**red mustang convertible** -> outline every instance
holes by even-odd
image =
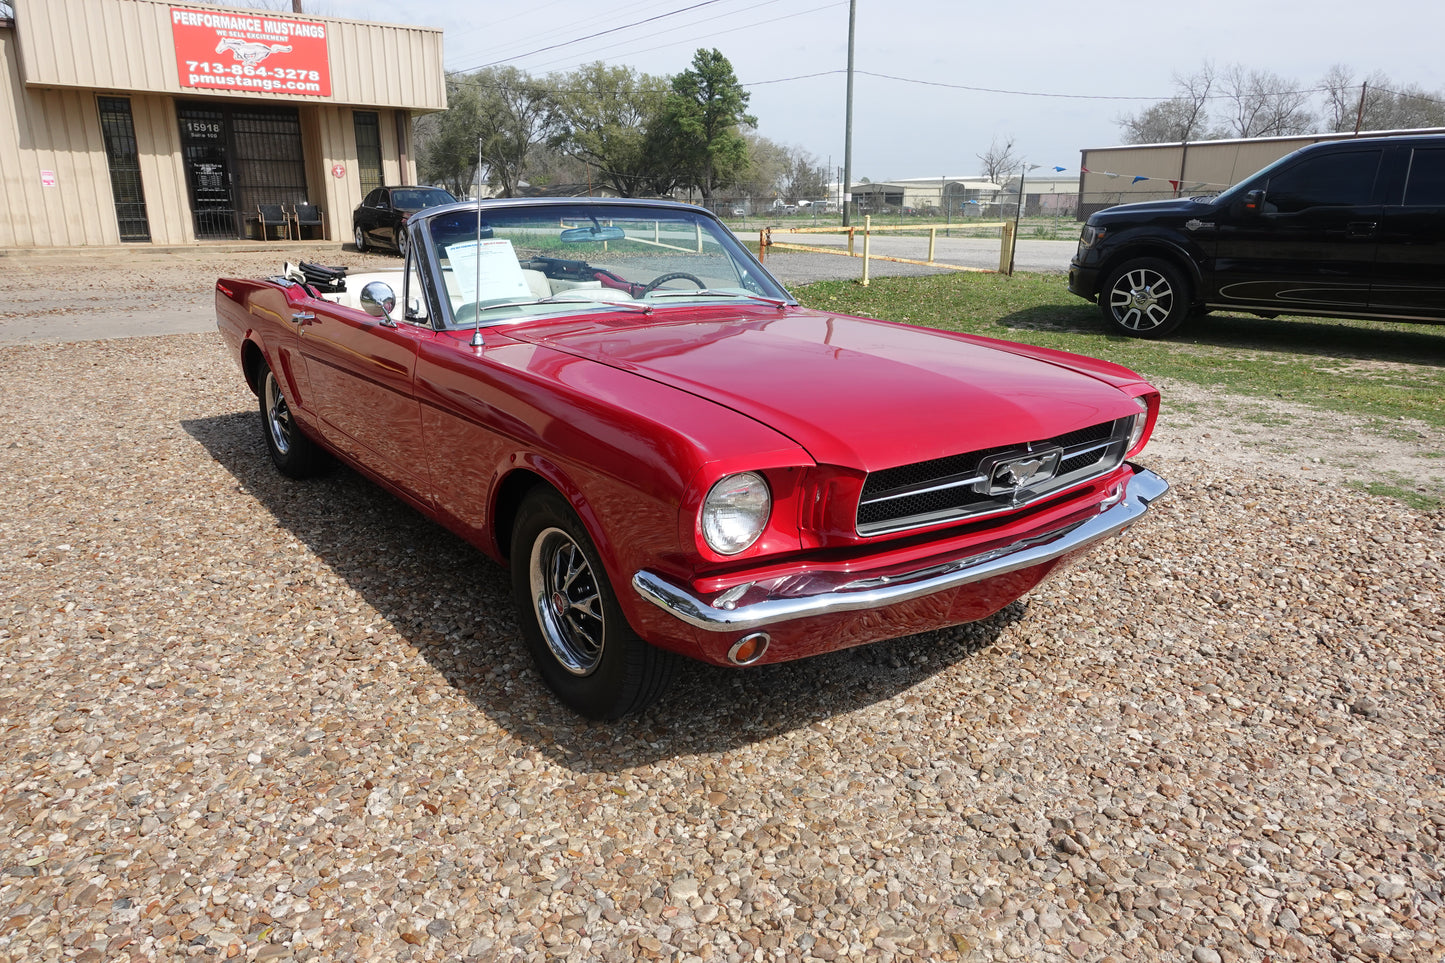
[[[675,203],[571,199],[452,204],[413,215],[401,268],[337,282],[298,271],[270,280],[221,279],[216,286],[218,326],[259,401],[264,440],[279,471],[302,477],[339,458],[510,568],[521,629],[544,679],[564,703],[586,716],[611,719],[646,706],[663,691],[681,654],[726,667],[776,662],[987,618],[1084,550],[1141,518],[1168,484],[1127,460],[1144,447],[1158,412],[1158,392],[1125,367],[1065,353],[803,308],[706,210]]]

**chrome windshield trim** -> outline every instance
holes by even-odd
[[[642,570],[633,575],[632,586],[645,599],[689,625],[708,631],[723,632],[744,631],[802,618],[885,607],[945,591],[1058,559],[1121,531],[1145,515],[1150,504],[1169,490],[1169,484],[1155,473],[1138,467],[1113,504],[1104,503],[1096,516],[991,551],[933,564],[917,571],[889,576],[866,576],[814,591],[807,576],[793,576],[730,588],[708,600],[652,572]]]

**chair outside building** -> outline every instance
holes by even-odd
[[[295,237],[299,239],[306,237],[303,229],[310,228],[314,231],[313,237],[318,237],[329,240],[329,233],[323,218],[321,209],[313,204],[299,203],[291,210],[290,215],[295,228]]]
[[[262,240],[270,240],[269,231],[274,228],[278,240],[284,236],[287,240],[292,239],[291,222],[282,205],[264,205],[258,205],[258,215]]]

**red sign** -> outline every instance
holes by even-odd
[[[340,163],[335,163],[331,169],[332,176],[337,179],[344,177],[346,172],[344,165]]]
[[[170,12],[180,86],[184,87],[241,92],[261,92],[291,95],[327,96],[331,94],[326,29],[325,23],[276,17],[257,10],[256,15],[218,9],[171,8]]]

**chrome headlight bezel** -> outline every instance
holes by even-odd
[[[1148,402],[1144,396],[1134,396],[1133,401],[1140,408],[1140,412],[1134,416],[1127,445],[1125,449],[1126,453],[1132,453],[1136,450],[1142,439],[1148,424],[1149,416]]]
[[[699,514],[699,525],[703,540],[710,550],[722,556],[732,556],[742,553],[755,544],[767,528],[772,509],[772,494],[765,478],[755,470],[728,474],[713,485],[704,499]]]

